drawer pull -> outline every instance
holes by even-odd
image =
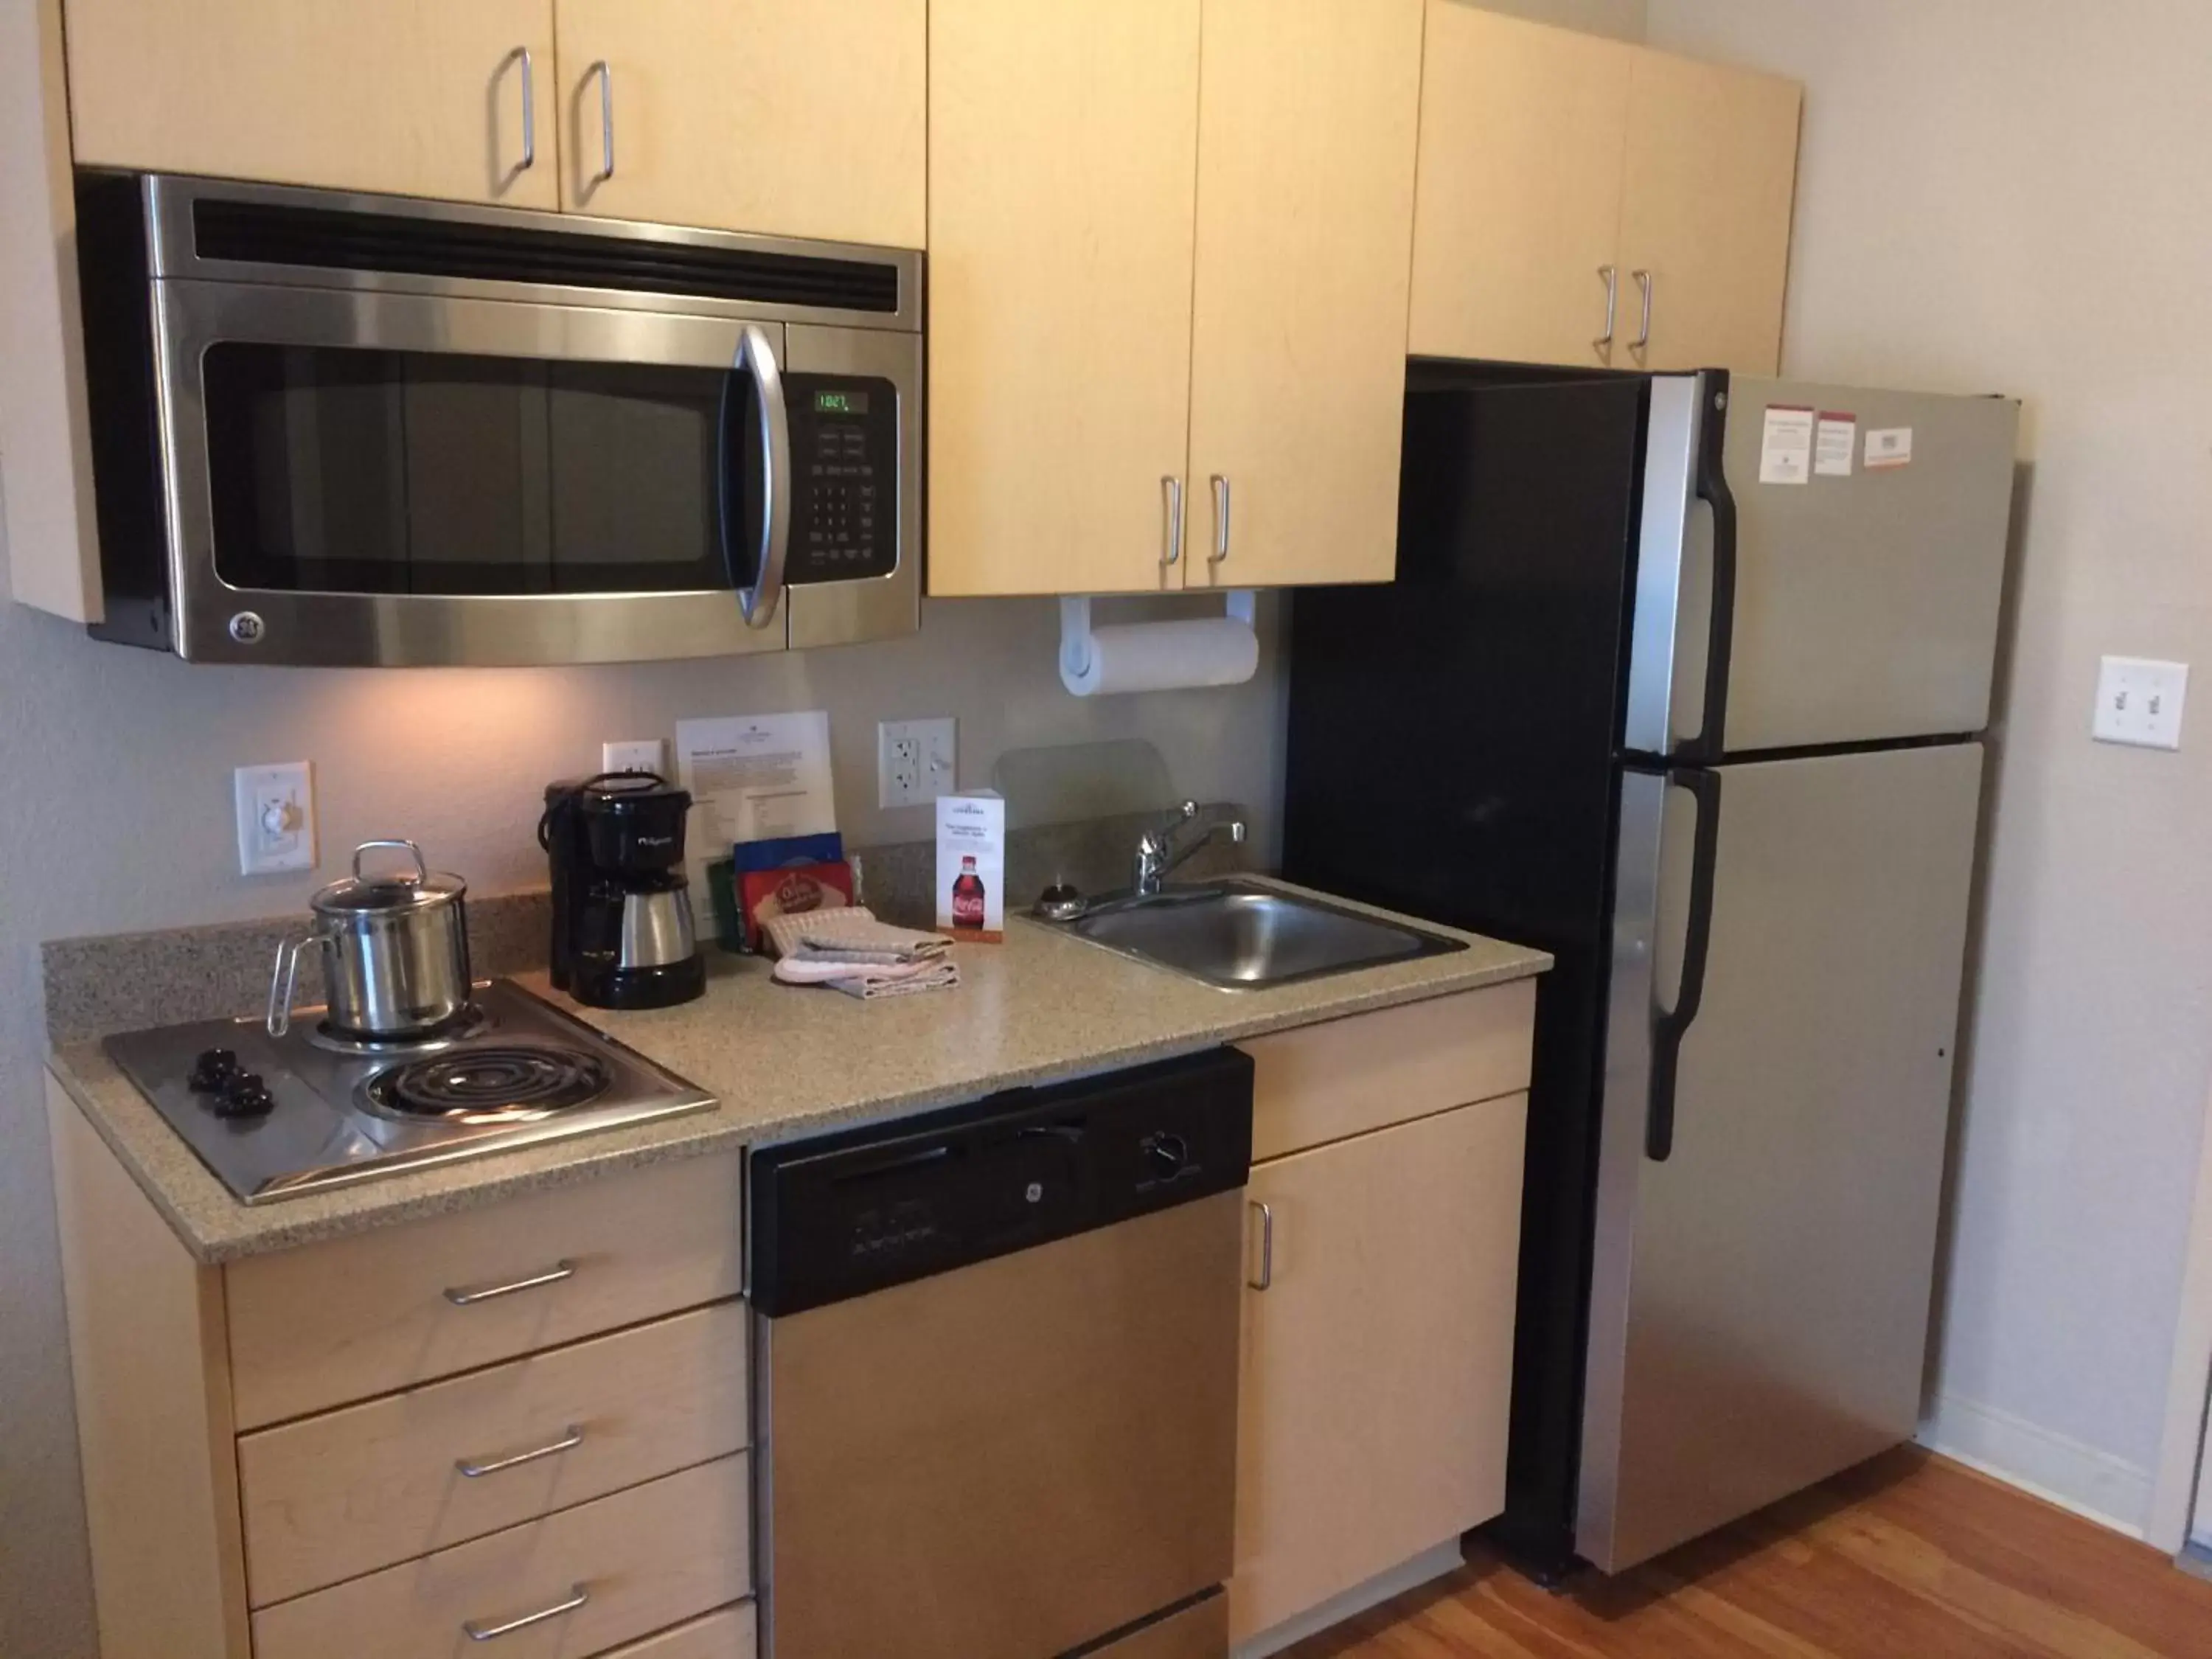
[[[461,1628],[471,1641],[485,1641],[507,1635],[577,1610],[588,1603],[589,1595],[585,1583],[573,1584],[569,1596],[563,1601],[535,1612],[495,1625],[486,1625],[475,1620],[465,1620]]]
[[[453,1306],[465,1307],[566,1280],[574,1275],[577,1269],[574,1261],[563,1258],[545,1272],[510,1282],[483,1286],[445,1289],[443,1295]]]
[[[458,1460],[454,1467],[463,1477],[474,1479],[514,1468],[567,1451],[581,1443],[586,1436],[582,1425],[570,1425],[562,1438],[533,1449],[500,1459],[485,1461]]]

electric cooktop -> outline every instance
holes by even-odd
[[[714,1107],[714,1099],[507,980],[480,984],[465,1019],[440,1037],[419,1042],[361,1042],[330,1034],[304,1009],[284,1038],[270,1037],[260,1018],[203,1022],[109,1036],[107,1053],[208,1167],[249,1206],[438,1164]]]

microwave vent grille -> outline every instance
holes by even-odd
[[[203,259],[690,296],[742,302],[891,314],[899,309],[899,270],[896,264],[776,252],[641,237],[613,236],[455,220],[202,198],[193,204],[194,251]]]

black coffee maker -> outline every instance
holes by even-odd
[[[686,878],[681,872],[690,795],[654,774],[627,771],[548,785],[538,836],[550,861],[553,907],[551,982],[586,1006],[617,1009],[664,1008],[702,995],[705,981]]]

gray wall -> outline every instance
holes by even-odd
[[[2202,76],[2212,56],[2212,9],[2197,0],[1650,0],[1656,44],[1792,73],[1808,81],[1785,356],[1792,374],[2025,397],[2027,489],[1986,877],[1984,938],[1959,1127],[1946,1305],[1928,1437],[2127,1525],[2141,1523],[2159,1443],[2212,1051],[2212,878],[2203,825],[2212,817],[2212,701],[2197,698],[2179,755],[2093,745],[2087,733],[2100,653],[2212,661],[2212,485],[2205,393],[2212,374],[2203,274],[2212,263],[2212,116]]]
[[[9,1659],[82,1659],[94,1650],[39,1073],[44,1047],[34,953],[45,938],[293,912],[358,839],[404,833],[486,893],[541,884],[542,861],[532,836],[544,781],[595,768],[602,738],[671,734],[678,717],[827,707],[831,714],[842,825],[858,843],[929,836],[930,809],[874,810],[874,721],[884,717],[957,715],[962,785],[985,784],[1002,749],[1134,735],[1158,744],[1180,791],[1254,805],[1266,856],[1280,771],[1272,604],[1262,608],[1263,661],[1255,683],[1232,690],[1079,701],[1061,690],[1054,668],[1058,613],[1051,601],[933,603],[915,639],[767,659],[590,670],[351,672],[198,667],[88,640],[75,627],[0,601],[0,1655]],[[314,877],[241,878],[236,872],[230,774],[236,765],[305,758],[315,762],[324,868]]]

